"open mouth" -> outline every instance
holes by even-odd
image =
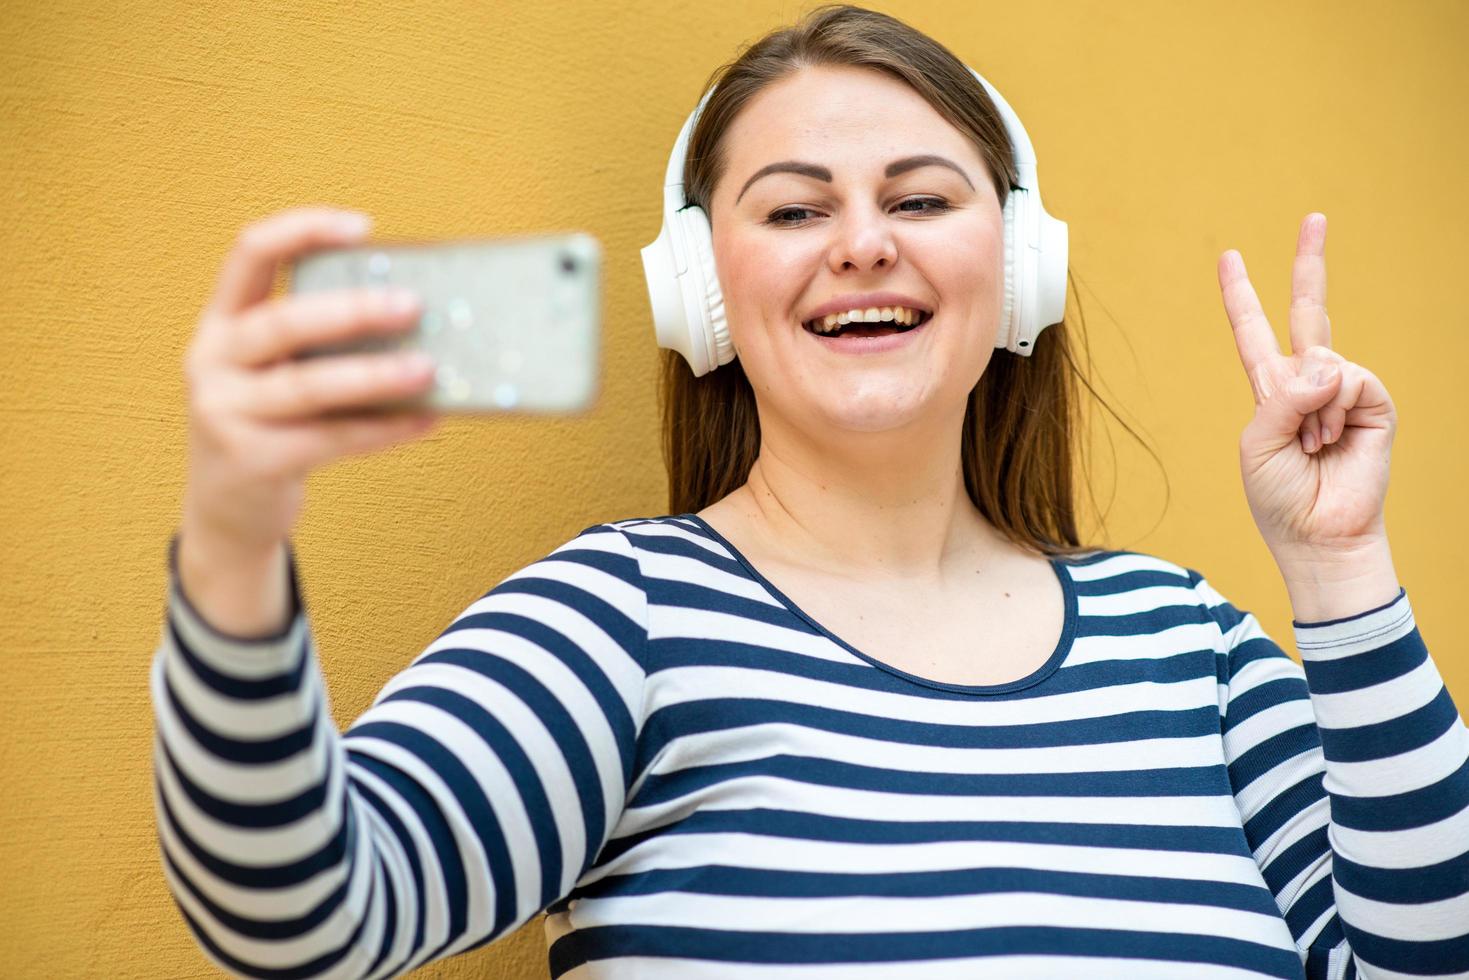
[[[930,312],[920,311],[918,319],[910,325],[903,325],[893,321],[870,322],[858,321],[838,325],[835,329],[823,332],[814,328],[814,321],[808,321],[803,324],[804,329],[818,337],[829,338],[852,337],[876,337],[904,333],[922,326],[934,315]]]

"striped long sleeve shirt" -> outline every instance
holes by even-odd
[[[962,685],[920,678],[860,652],[799,609],[708,523],[685,514],[596,524],[499,583],[456,617],[343,733],[333,725],[291,554],[292,623],[280,636],[231,638],[205,623],[179,587],[175,536],[169,547],[170,592],[150,682],[156,722],[155,797],[163,869],[177,905],[204,954],[231,973],[258,977],[387,977],[495,941],[543,913],[551,977],[558,978],[940,978],[997,977],[1238,978],[1469,977],[1469,734],[1416,627],[1405,589],[1391,603],[1334,621],[1291,624],[1304,668],[1194,570],[1145,553],[1112,549],[1050,559],[1067,604],[1063,632],[1050,658],[1030,675],[1005,685]]]

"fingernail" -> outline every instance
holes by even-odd
[[[392,313],[405,313],[415,308],[418,304],[418,300],[415,294],[411,291],[399,288],[387,290],[385,300],[388,310]]]
[[[1335,364],[1331,362],[1319,363],[1319,361],[1310,374],[1309,377],[1312,384],[1318,386],[1323,386],[1330,382],[1336,368]]]
[[[416,377],[424,375],[433,369],[434,361],[430,355],[420,351],[404,354],[400,362],[402,373],[408,377]]]
[[[367,215],[359,213],[347,213],[338,217],[337,222],[340,232],[347,235],[360,235],[365,233],[371,225],[371,218]]]
[[[1315,451],[1317,447],[1317,441],[1315,436],[1312,432],[1308,431],[1302,435],[1302,445],[1305,452],[1310,453]]]
[[[1331,441],[1331,429],[1323,427],[1321,434],[1321,439],[1323,446]]]

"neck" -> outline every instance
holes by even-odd
[[[745,485],[732,494],[768,549],[794,563],[868,577],[939,580],[956,563],[971,569],[1002,548],[1002,537],[978,512],[964,487],[960,447],[962,414],[920,435],[911,430],[847,434],[839,443],[813,441],[809,436],[786,426],[762,427],[761,450]]]

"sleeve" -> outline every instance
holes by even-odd
[[[255,977],[388,977],[496,940],[567,895],[606,842],[625,803],[642,716],[648,605],[636,553],[620,528],[596,525],[511,576],[469,606],[377,696],[372,706],[342,734],[334,725],[300,593],[294,551],[288,552],[294,619],[282,635],[259,639],[233,637],[213,629],[182,594],[177,569],[177,533],[168,546],[169,595],[150,680],[155,722],[155,807],[163,869],[170,891],[196,941],[213,962],[235,975]]]
[[[1222,734],[1228,773],[1249,846],[1297,944],[1309,980],[1348,980],[1352,978],[1469,977],[1469,735],[1416,626],[1406,590],[1385,605],[1339,620],[1292,623],[1301,664],[1290,658],[1263,630],[1252,613],[1235,608],[1191,568],[1190,578],[1223,637],[1217,656]]]

